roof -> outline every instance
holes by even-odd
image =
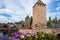
[[[60,25],[55,23],[52,23],[52,26],[55,28],[60,28]]]
[[[37,4],[41,4],[39,5],[43,4],[41,5],[47,5],[45,4],[40,0],[38,0],[33,7]]]
[[[26,16],[26,19],[30,19],[29,16]]]
[[[38,0],[36,4],[45,4],[40,0]]]

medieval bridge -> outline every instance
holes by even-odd
[[[19,29],[19,32],[24,32],[22,33],[27,32],[44,32],[50,34],[56,35],[60,34],[60,28],[51,29],[47,28],[45,29],[28,29],[22,30],[24,29]]]

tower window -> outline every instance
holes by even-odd
[[[39,3],[38,6],[40,5]]]
[[[37,24],[34,26],[37,27]]]
[[[41,4],[40,5],[41,7]]]
[[[45,8],[45,5],[44,6]]]

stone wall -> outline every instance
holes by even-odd
[[[19,29],[19,32],[25,33],[28,32],[26,33],[37,32],[35,33],[39,32],[42,32],[47,33],[52,35],[56,35],[55,36],[60,33],[60,27],[59,29],[57,28],[55,29],[40,29],[38,30],[39,29],[35,30],[23,29]]]
[[[41,32],[48,33],[52,33],[52,30],[54,29],[45,29],[35,30],[23,29],[19,29],[19,32],[25,33],[23,32],[30,32],[28,33],[33,32]]]

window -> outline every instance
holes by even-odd
[[[37,24],[34,26],[37,27]]]

